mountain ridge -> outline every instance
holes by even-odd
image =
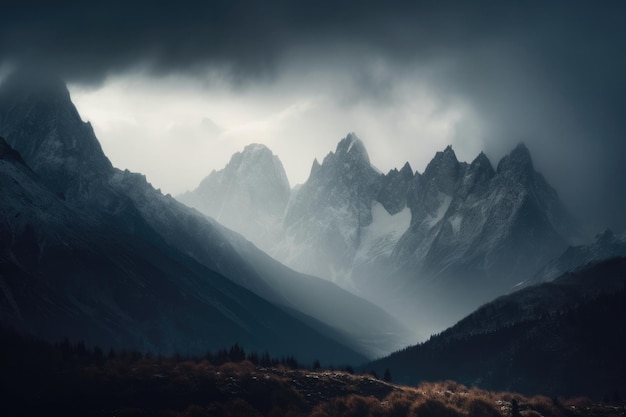
[[[503,294],[534,273],[568,246],[583,239],[584,233],[559,199],[558,194],[535,169],[529,149],[521,142],[499,161],[495,169],[486,155],[481,151],[471,163],[459,162],[451,145],[437,152],[422,173],[414,172],[409,164],[382,174],[372,165],[362,140],[350,132],[320,163],[314,159],[308,181],[292,190],[284,212],[282,224],[275,223],[277,230],[270,245],[259,244],[267,253],[296,270],[325,278],[380,305],[415,328],[421,327],[420,318],[426,315],[448,318],[421,333],[441,330],[493,297]],[[243,228],[244,235],[256,242],[251,226]],[[408,214],[411,220],[407,225],[404,220]],[[452,310],[443,306],[453,304]]]
[[[142,175],[112,168],[106,156],[99,151],[85,159],[95,159],[96,163],[87,170],[78,169],[86,161],[79,158],[80,152],[66,159],[53,157],[45,153],[32,151],[31,140],[46,145],[61,142],[61,152],[76,148],[88,152],[90,145],[83,149],[80,140],[99,145],[91,128],[80,119],[64,84],[57,85],[56,95],[49,91],[45,92],[46,97],[51,96],[51,102],[61,101],[60,106],[68,110],[59,114],[54,106],[42,106],[40,112],[29,111],[29,103],[37,109],[41,100],[36,86],[20,85],[25,91],[5,82],[0,88],[0,131],[18,151],[25,150],[24,160],[36,168],[37,182],[46,188],[51,187],[61,203],[91,223],[106,225],[105,232],[139,245],[156,258],[163,257],[157,253],[177,253],[176,257],[186,265],[192,265],[198,273],[226,277],[237,284],[225,283],[233,292],[242,294],[252,291],[255,302],[250,305],[267,305],[277,319],[284,320],[310,334],[323,330],[327,334],[319,337],[319,343],[336,344],[337,357],[344,361],[365,356],[373,356],[404,343],[408,333],[382,310],[333,286],[322,286],[305,277],[297,278],[344,301],[355,300],[356,309],[336,318],[332,327],[318,319],[325,314],[321,309],[302,311],[297,305],[277,304],[278,294],[270,285],[277,285],[271,279],[281,267],[273,260],[261,260],[255,247],[241,244],[242,237],[231,232],[225,233],[221,225],[154,189]],[[354,330],[349,323],[359,316],[379,320],[395,334],[383,333],[375,328]],[[286,343],[279,349],[290,354],[310,355],[318,342],[303,336],[303,340],[309,340],[308,345]],[[298,275],[285,267],[278,276],[282,281],[294,278]],[[25,98],[20,102],[19,111],[14,111],[13,96]],[[274,301],[254,298],[269,294],[276,294]],[[103,248],[103,254],[116,253],[117,249]],[[333,358],[332,349],[325,349],[328,359]],[[290,345],[301,352],[286,352]],[[32,130],[19,130],[20,126],[33,126]],[[134,259],[131,250],[127,256]],[[128,261],[120,261],[122,266]],[[350,344],[355,350],[345,345]]]
[[[600,398],[626,392],[626,386],[621,376],[624,371],[623,350],[626,346],[626,336],[623,323],[626,294],[626,258],[618,257],[592,263],[576,271],[568,273],[549,283],[538,284],[498,298],[482,306],[450,328],[421,344],[407,348],[367,365],[378,372],[388,367],[398,382],[417,384],[421,380],[442,380],[451,379],[463,384],[496,390],[513,390],[525,393],[541,393],[545,395],[585,395]]]

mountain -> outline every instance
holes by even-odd
[[[228,343],[249,341],[255,349],[273,348],[276,352],[308,357],[324,355],[327,361],[353,361],[364,356],[370,357],[399,347],[411,338],[407,331],[379,308],[321,280],[295,273],[267,256],[239,235],[154,189],[144,176],[113,168],[101,149],[90,126],[81,120],[63,83],[43,77],[29,84],[21,74],[8,78],[0,88],[0,132],[33,169],[38,189],[47,189],[57,202],[40,204],[56,214],[56,207],[64,207],[64,217],[76,219],[76,235],[88,241],[89,252],[97,255],[93,262],[84,262],[69,255],[80,252],[71,240],[62,239],[68,252],[66,263],[45,264],[37,273],[36,277],[55,277],[63,275],[64,268],[77,268],[76,279],[66,286],[72,289],[76,281],[88,283],[94,265],[105,264],[110,257],[116,266],[102,269],[101,280],[112,285],[130,275],[138,284],[123,292],[125,297],[141,299],[138,308],[157,300],[144,300],[142,287],[155,285],[160,298],[169,293],[191,294],[216,308],[203,310],[178,331],[172,348],[190,350],[203,344],[211,334],[209,349],[228,339]],[[74,314],[98,313],[108,305],[86,295],[94,292],[85,291],[73,296],[73,303],[83,307]],[[208,334],[204,325],[196,326],[197,321],[210,323],[215,314],[224,316],[239,326],[215,325]],[[327,323],[323,319],[331,316],[323,301],[327,299],[347,308],[336,307],[342,312]],[[25,284],[36,278],[31,275],[19,275],[9,253],[6,274],[17,274]],[[7,193],[17,193],[31,186],[16,180]],[[116,317],[129,315],[127,304],[122,308],[108,301],[118,313]],[[180,316],[191,317],[192,302],[186,309],[181,299]],[[303,342],[275,337],[279,329],[296,338]],[[165,312],[177,310],[178,305],[155,316],[153,326],[158,326]],[[50,231],[51,236],[64,236],[64,224]],[[236,301],[243,310],[213,306],[212,302],[226,306]],[[255,336],[240,336],[230,327],[244,329]],[[20,216],[26,225],[36,213],[26,212]],[[47,235],[35,235],[32,239],[42,243],[48,241]],[[126,322],[128,334],[135,331],[134,320]],[[161,270],[161,278],[151,278],[154,269]],[[152,320],[150,314],[143,314],[140,321]],[[46,212],[40,224],[55,214]],[[306,283],[305,289],[295,289],[296,283]],[[220,291],[228,294],[227,300],[221,300]],[[177,262],[161,265],[172,257]],[[214,332],[224,332],[223,337],[214,337]],[[381,327],[369,326],[369,319]],[[211,284],[209,277],[220,282]],[[30,296],[39,297],[35,290]]]
[[[459,162],[451,147],[437,153],[423,173],[416,175],[408,191],[407,204],[411,211],[411,224],[394,249],[391,263],[396,269],[390,274],[396,283],[396,294],[389,299],[379,301],[384,305],[401,305],[410,307],[397,314],[413,316],[433,315],[433,330],[445,328],[482,303],[508,291],[521,281],[532,275],[548,261],[559,254],[571,243],[581,239],[580,228],[559,199],[557,193],[534,168],[529,150],[521,144],[499,162],[497,169],[493,169],[487,157],[482,153],[470,164]],[[408,296],[416,300],[412,305],[397,302]],[[371,297],[381,293],[379,287],[374,287]]]
[[[86,193],[91,185],[99,184],[114,169],[103,152],[90,124],[82,122],[76,109],[71,103],[69,93],[61,80],[29,72],[15,72],[3,83],[0,98],[0,121],[1,133],[21,154],[54,192],[60,195],[67,193],[69,198],[73,198],[75,194]]]
[[[221,224],[244,235],[259,247],[267,248],[275,244],[291,190],[282,163],[266,146],[259,144],[252,144],[245,147],[243,151],[235,153],[225,168],[219,171],[214,171],[201,182],[197,189],[175,197],[181,202],[200,211],[216,220]]]
[[[585,245],[570,246],[558,257],[552,260],[540,270],[530,282],[531,283],[548,282],[563,274],[584,266],[587,264],[619,256],[626,256],[626,234],[616,235],[610,230],[607,230],[602,233],[597,235],[592,243]]]
[[[323,277],[349,287],[344,277],[349,277],[353,260],[359,245],[362,229],[372,223],[371,207],[380,187],[380,173],[371,166],[367,152],[361,140],[353,133],[340,141],[334,153],[330,152],[320,165],[314,161],[309,179],[292,195],[284,217],[284,239],[281,246],[273,253],[278,259],[297,270]]]
[[[471,163],[459,162],[451,146],[436,154],[423,173],[414,172],[409,164],[382,175],[371,163],[363,142],[353,132],[339,142],[335,151],[328,154],[321,164],[314,160],[308,181],[291,191],[282,222],[274,222],[276,228],[270,245],[255,239],[254,225],[239,230],[269,254],[295,270],[322,277],[374,302],[389,311],[423,336],[446,328],[483,303],[509,291],[534,274],[569,246],[585,240],[584,233],[542,175],[535,170],[530,152],[524,144],[520,144],[501,160],[495,170],[485,154],[481,152]],[[225,190],[228,199],[237,199],[239,185]],[[232,206],[235,216],[246,217],[245,205]],[[269,157],[257,169],[263,173],[275,164]],[[281,185],[277,175],[268,176],[277,188]],[[242,159],[237,153],[232,160]],[[231,163],[221,173],[230,170]]]
[[[552,396],[569,395],[585,395],[600,398],[626,394],[623,374],[626,369],[623,353],[626,348],[626,333],[624,323],[626,315],[626,258],[614,258],[589,265],[575,272],[566,274],[551,282],[530,287],[497,299],[483,306],[451,328],[422,344],[405,349],[368,365],[367,369],[379,371],[389,368],[395,381],[415,384],[422,380],[440,380],[451,379],[463,384],[498,390],[512,390],[524,393],[541,393]]]
[[[23,331],[51,341],[66,337],[104,346],[135,348],[161,353],[186,352],[200,353],[227,345],[235,340],[250,346],[289,353],[292,348],[310,357],[339,355],[346,360],[353,358],[355,353],[313,330],[275,306],[170,248],[129,235],[114,224],[90,217],[70,207],[32,172],[4,140],[0,138],[0,205],[4,218],[0,250],[1,316],[3,324],[16,326]],[[299,334],[298,339],[291,340],[292,332]],[[316,344],[320,351],[307,347]]]

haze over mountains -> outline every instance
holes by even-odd
[[[625,238],[606,230],[590,242],[560,200],[557,193],[534,168],[530,151],[521,143],[494,166],[482,152],[471,163],[459,162],[451,146],[436,154],[423,173],[414,172],[409,164],[384,174],[372,166],[364,143],[351,132],[320,162],[313,160],[309,180],[291,190],[279,159],[264,145],[252,144],[235,154],[225,169],[212,172],[197,189],[178,197],[205,212],[207,216],[154,189],[142,175],[115,169],[102,150],[90,124],[82,121],[62,81],[21,72],[8,78],[0,91],[0,325],[54,342],[64,337],[106,347],[128,348],[151,352],[200,354],[239,342],[248,349],[295,356],[301,361],[357,364],[406,348],[400,352],[367,365],[380,371],[390,367],[399,380],[415,384],[418,371],[426,378],[449,378],[496,389],[517,389],[528,392],[601,394],[608,389],[621,390],[618,367],[607,366],[624,348],[624,331],[610,331],[615,322],[622,330]],[[562,378],[563,370],[585,360],[579,379]],[[549,379],[538,374],[541,364],[551,365]],[[422,345],[414,344],[451,327]],[[588,382],[605,377],[604,385]]]
[[[626,370],[623,353],[626,348],[626,258],[619,257],[590,264],[576,271],[562,275],[553,281],[530,287],[499,298],[483,306],[444,332],[419,345],[410,347],[366,366],[379,372],[389,369],[398,382],[416,384],[420,381],[451,379],[466,385],[478,385],[488,389],[570,396],[583,395],[599,398],[620,399],[626,392],[626,386],[623,375]]]
[[[237,153],[223,170],[211,173],[196,190],[180,195],[179,199],[241,233],[277,259],[296,270],[325,278],[382,306],[422,332],[422,337],[442,330],[490,299],[509,291],[517,284],[526,280],[570,245],[584,242],[585,233],[561,202],[557,193],[534,168],[529,150],[521,143],[499,162],[496,169],[482,152],[471,163],[459,162],[451,146],[437,153],[423,173],[413,172],[409,163],[384,175],[371,165],[363,142],[352,132],[321,162],[313,161],[309,180],[289,192],[281,164],[264,145],[252,145]]]
[[[2,323],[48,338],[71,336],[104,345],[135,346],[159,352],[201,352],[238,342],[255,349],[336,362],[353,362],[397,349],[411,341],[411,333],[379,308],[323,280],[295,273],[262,253],[242,237],[154,189],[142,175],[114,169],[102,151],[90,125],[81,120],[62,81],[25,73],[12,76],[0,87],[0,134],[6,138],[2,153],[3,209],[1,266],[2,284]],[[9,145],[21,154],[18,158]]]

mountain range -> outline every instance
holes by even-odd
[[[52,340],[65,336],[104,346],[140,347],[148,351],[198,353],[239,342],[250,349],[337,363],[352,363],[384,354],[407,344],[413,338],[410,332],[382,309],[326,281],[292,271],[266,255],[240,235],[154,189],[142,175],[114,168],[103,152],[90,124],[82,121],[63,81],[22,72],[9,77],[0,88],[0,134],[3,138],[1,168],[3,218],[0,245],[1,323]]]
[[[196,355],[239,343],[249,350],[332,364],[356,364],[397,352],[365,366],[381,374],[389,368],[396,382],[451,378],[469,385],[534,393],[603,395],[612,389],[624,393],[622,352],[624,347],[623,322],[626,237],[607,230],[585,244],[585,233],[541,174],[535,170],[529,150],[521,143],[494,166],[482,152],[471,163],[459,162],[451,146],[436,154],[422,174],[408,164],[384,174],[372,166],[363,141],[350,133],[321,162],[313,161],[308,181],[291,189],[280,160],[265,146],[253,143],[234,155],[224,169],[211,172],[198,188],[175,199],[151,187],[144,175],[115,169],[104,153],[90,124],[83,122],[63,81],[22,72],[6,79],[0,93],[0,326],[57,343],[65,337],[92,345],[170,354],[175,352]]]
[[[298,271],[325,278],[385,308],[424,337],[448,327],[483,303],[509,291],[535,274],[568,247],[586,241],[585,232],[560,200],[557,193],[534,168],[529,150],[521,143],[499,162],[495,169],[483,152],[470,163],[459,162],[451,146],[437,153],[422,173],[414,172],[409,164],[384,174],[372,166],[363,142],[352,132],[339,142],[335,151],[328,154],[321,163],[314,160],[308,180],[289,191],[282,164],[264,145],[251,145],[235,155],[223,170],[212,172],[197,188],[178,197],[183,202],[225,222],[275,258]]]

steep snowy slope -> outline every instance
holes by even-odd
[[[379,190],[380,185],[380,173],[371,166],[368,155],[362,142],[355,134],[350,134],[340,141],[335,152],[328,153],[320,166],[315,160],[309,179],[293,194],[286,211],[284,219],[284,239],[280,247],[272,253],[278,259],[297,270],[329,279],[349,288],[351,284],[345,279],[350,276],[353,260],[360,243],[362,228],[368,226],[372,221],[371,206]]]

